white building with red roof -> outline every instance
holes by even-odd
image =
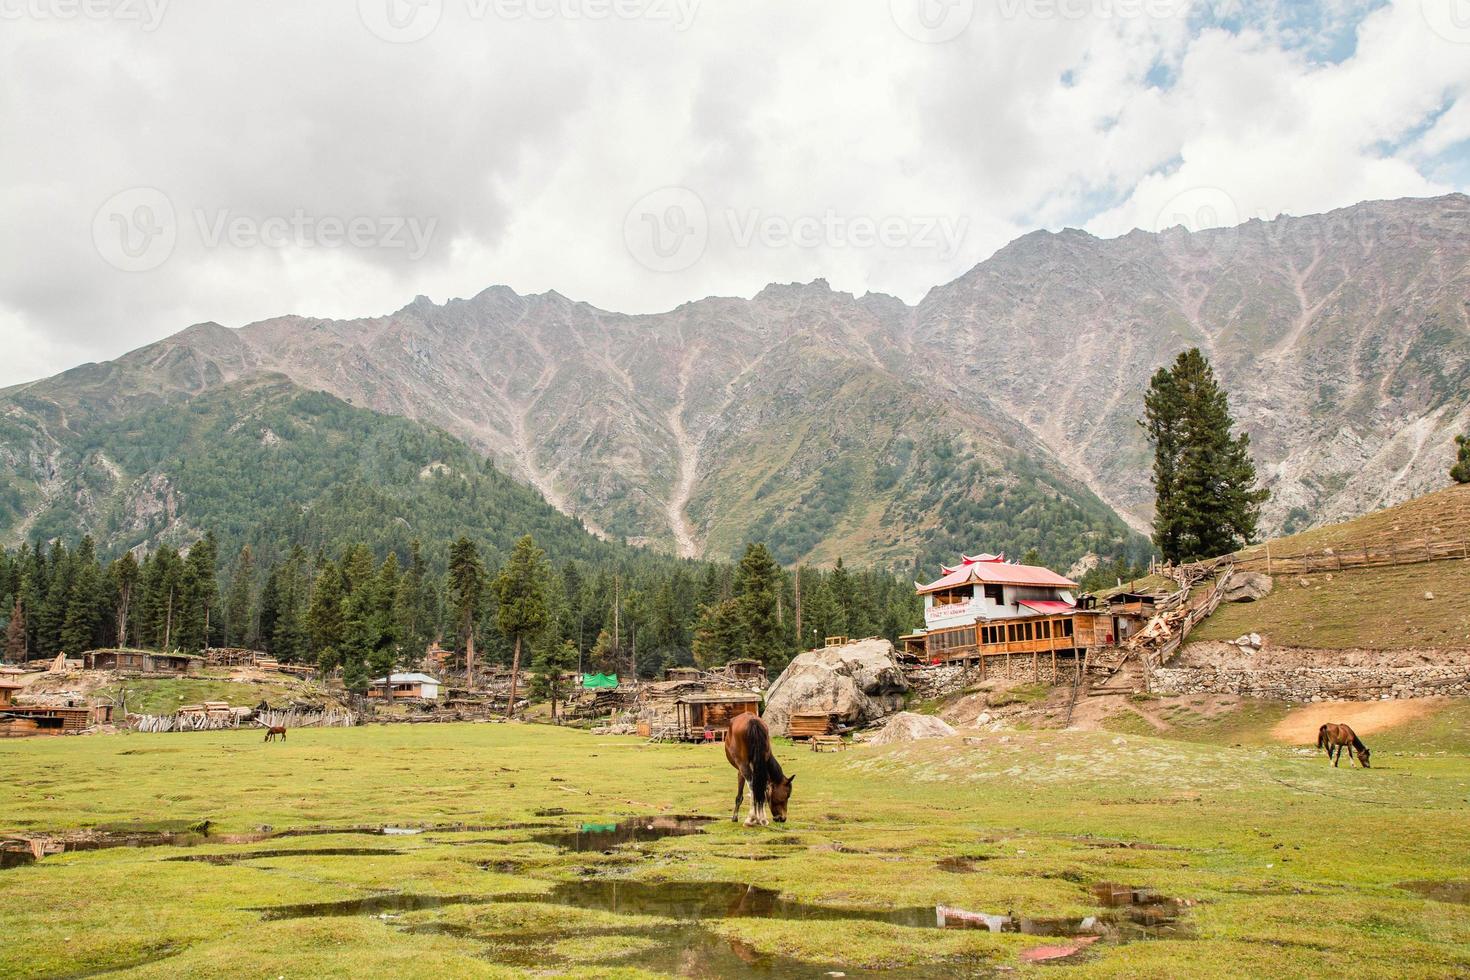
[[[964,556],[958,565],[941,567],[945,574],[929,584],[914,583],[924,600],[926,629],[938,629],[973,624],[979,620],[1000,620],[1071,612],[1075,608],[1077,583],[1044,567],[1007,562],[1002,555],[983,554],[975,557]]]
[[[985,657],[1029,654],[1039,667],[1039,656],[1045,654],[1054,671],[1058,663],[1080,664],[1088,648],[1112,644],[1114,637],[1089,600],[1079,609],[1077,583],[1047,568],[1010,562],[1002,555],[984,554],[962,555],[959,564],[941,567],[942,576],[928,584],[914,583],[924,601],[925,627],[903,638],[907,653],[935,663],[959,660],[984,666]]]

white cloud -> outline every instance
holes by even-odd
[[[1466,139],[1470,48],[1436,33],[1417,0],[1376,8],[1348,0],[1323,8],[1308,25],[1290,4],[1174,8],[1160,0],[1001,0],[924,8],[974,16],[951,41],[919,43],[927,22],[910,16],[919,2],[600,0],[442,0],[438,25],[417,43],[386,43],[364,25],[360,5],[381,33],[389,0],[259,1],[249,11],[211,0],[169,4],[155,30],[140,21],[38,18],[27,12],[69,10],[58,0],[0,0],[0,123],[8,151],[0,156],[0,336],[23,352],[0,365],[0,383],[16,382],[126,350],[203,319],[234,325],[285,312],[351,317],[392,311],[420,292],[441,300],[503,282],[523,292],[550,289],[615,310],[656,311],[709,293],[750,295],[767,282],[827,277],[837,289],[890,291],[912,301],[1033,226],[1083,225],[1100,234],[1152,226],[1180,195],[1221,192],[1242,218],[1327,209],[1363,199],[1450,191],[1429,176],[1437,158]],[[104,262],[92,237],[99,207],[120,191],[139,186],[162,190],[177,215],[177,244],[157,268],[126,272]],[[633,204],[663,186],[685,186],[703,201],[709,241],[696,262],[672,272],[647,269],[625,245],[625,220]],[[201,219],[259,233],[287,222],[294,229],[281,246],[210,244]],[[423,257],[388,242],[395,218],[434,228]],[[372,230],[355,245],[335,245],[332,220],[366,219]],[[102,219],[104,229],[126,231],[132,212]],[[738,240],[753,220],[779,232]],[[868,245],[863,226],[895,232]],[[924,234],[931,221],[963,236]]]

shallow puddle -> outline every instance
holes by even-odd
[[[0,841],[0,870],[32,863],[38,858],[61,853],[104,850],[119,848],[175,847],[188,848],[207,845],[252,844],[271,840],[313,836],[355,835],[370,836],[414,836],[429,834],[508,831],[546,828],[544,823],[503,823],[499,824],[444,824],[415,827],[390,825],[290,828],[278,830],[270,828],[248,833],[218,834],[188,829],[159,829],[169,824],[115,824],[54,834],[39,834],[23,839]],[[291,852],[282,852],[270,856],[288,856]],[[368,854],[393,852],[368,850]],[[498,839],[486,839],[486,842],[503,843]]]
[[[198,862],[219,865],[229,865],[252,860],[293,857],[334,856],[392,856],[402,853],[397,851],[377,848],[328,847],[324,848],[280,849],[260,850],[226,854],[191,854],[167,858],[168,861],[179,861]]]
[[[1412,891],[1426,898],[1440,902],[1460,904],[1470,904],[1470,881],[1458,880],[1445,880],[1443,881],[1413,881],[1402,883],[1399,887]]]
[[[543,903],[629,915],[647,915],[686,921],[746,917],[803,920],[854,920],[883,922],[908,927],[933,928],[939,925],[934,906],[878,910],[821,905],[783,898],[779,891],[735,882],[644,882],[604,879],[559,882],[549,893],[499,896],[498,901]]]
[[[1150,889],[1100,882],[1092,887],[1093,897],[1105,910],[1099,914],[1080,917],[1033,917],[973,911],[942,905],[937,909],[942,927],[982,929],[998,933],[1009,932],[1055,938],[1106,937],[1124,941],[1152,938],[1184,938],[1190,934],[1179,922],[1184,903],[1160,895]]]
[[[487,904],[496,900],[496,896],[439,896],[403,893],[393,893],[335,902],[306,903],[267,907],[252,907],[245,910],[260,913],[263,920],[275,921],[288,919],[392,914],[464,904]]]
[[[614,823],[584,823],[576,830],[534,835],[530,839],[538,843],[548,844],[569,852],[602,852],[627,844],[652,841],[669,837],[684,836],[705,833],[703,827],[717,818],[694,816],[652,816],[628,819]]]

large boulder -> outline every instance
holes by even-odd
[[[1255,572],[1237,572],[1232,573],[1226,584],[1221,601],[1232,602],[1251,602],[1263,598],[1271,593],[1274,584],[1271,576],[1263,573]]]
[[[902,673],[892,644],[886,640],[870,639],[801,653],[793,660],[766,692],[766,706],[763,716],[774,734],[785,735],[792,714],[832,714],[849,724],[865,724],[900,709],[909,686]]]
[[[908,742],[922,739],[941,738],[956,734],[956,729],[938,717],[910,712],[900,712],[891,716],[882,729],[867,743],[871,745],[883,745],[898,742]]]

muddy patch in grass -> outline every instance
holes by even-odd
[[[978,871],[976,864],[987,861],[992,860],[992,855],[971,855],[946,857],[936,861],[936,867],[940,870],[955,874],[972,874]]]
[[[1441,902],[1459,904],[1470,904],[1470,881],[1462,880],[1426,881],[1405,882],[1398,886],[1428,899]]]

